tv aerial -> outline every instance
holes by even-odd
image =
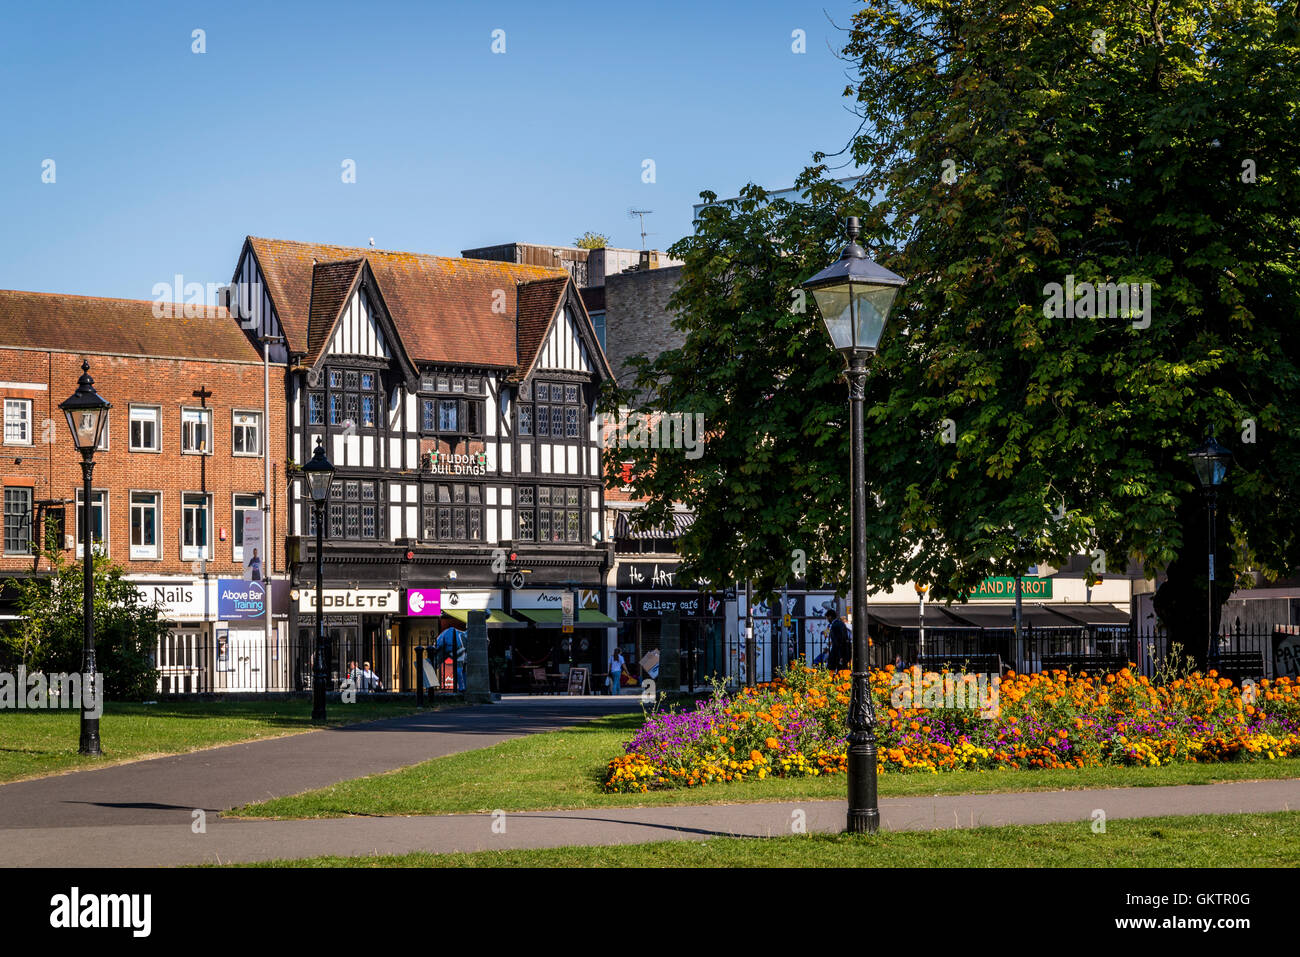
[[[644,228],[644,217],[655,212],[652,210],[646,210],[629,208],[628,213],[630,218],[639,218],[640,222],[640,232],[643,251],[646,247],[646,237],[651,233],[647,233]]]

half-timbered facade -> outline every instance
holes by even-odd
[[[288,363],[286,439],[292,627],[305,639],[315,626],[315,520],[309,494],[298,470],[321,441],[337,471],[324,516],[325,615],[338,669],[352,659],[373,659],[387,686],[410,686],[413,645],[429,645],[440,624],[415,596],[439,588],[443,612],[462,620],[469,609],[495,610],[506,628],[492,631],[492,652],[507,673],[534,665],[554,670],[559,656],[575,664],[601,662],[606,647],[603,580],[613,558],[601,540],[602,476],[594,407],[597,388],[610,374],[582,300],[564,270],[248,237],[227,299],[253,340],[280,336]],[[563,591],[580,592],[584,627],[563,639],[551,619]],[[404,652],[378,665],[390,637]]]

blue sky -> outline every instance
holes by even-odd
[[[788,186],[816,150],[839,151],[858,127],[842,96],[846,65],[836,57],[846,27],[855,5],[801,2],[521,3],[279,3],[9,3],[0,14],[0,211],[0,288],[149,299],[153,285],[181,272],[187,281],[228,282],[245,234],[334,243],[455,255],[463,248],[513,241],[566,244],[586,229],[605,232],[617,246],[639,247],[639,227],[628,208],[650,209],[647,245],[663,249],[690,230],[691,206],[706,187],[727,198],[750,180],[771,189]],[[806,31],[806,54],[791,52],[795,29]],[[195,29],[205,30],[206,53],[192,53]],[[505,54],[491,52],[496,29],[505,30]],[[356,163],[356,183],[342,183],[343,163]],[[642,182],[643,160],[655,162],[655,183]],[[54,160],[55,183],[41,182],[46,159]]]

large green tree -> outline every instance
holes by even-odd
[[[852,156],[865,171],[856,204],[815,185],[803,209],[761,203],[755,193],[717,210],[671,252],[687,262],[676,299],[687,345],[647,366],[642,384],[660,383],[649,403],[715,411],[706,455],[696,463],[648,450],[639,454],[640,488],[661,504],[674,497],[697,507],[701,519],[682,544],[688,557],[721,578],[728,564],[769,584],[781,581],[793,547],[825,554],[840,582],[847,564],[844,390],[814,312],[791,314],[789,288],[834,258],[833,216],[853,211],[863,215],[872,255],[910,281],[873,365],[868,391],[869,562],[877,586],[912,579],[931,583],[937,598],[955,598],[984,576],[1088,553],[1105,574],[1122,573],[1130,558],[1167,575],[1156,606],[1172,635],[1205,658],[1205,510],[1186,453],[1213,431],[1237,456],[1220,498],[1219,600],[1248,568],[1270,576],[1296,567],[1300,545],[1293,527],[1300,479],[1296,321],[1300,311],[1300,39],[1293,2],[1070,3],[867,2],[855,13],[845,53],[857,74],[849,90],[864,119]],[[1150,285],[1149,309],[1119,310],[1114,292],[1098,304],[1087,294],[1103,283]],[[1052,285],[1076,291],[1068,307]]]

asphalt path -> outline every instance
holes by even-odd
[[[197,808],[214,815],[224,809],[323,787],[342,781],[412,765],[437,757],[488,747],[504,740],[557,729],[608,714],[640,710],[639,699],[632,696],[538,697],[504,698],[494,704],[449,709],[219,747],[206,750],[0,785],[0,864],[4,864],[8,829],[183,824],[188,828]]]
[[[328,855],[345,856],[605,845],[732,836],[766,837],[796,833],[796,825],[809,833],[841,831],[845,825],[846,803],[839,800],[777,803],[572,810],[416,817],[362,817],[293,821],[256,821],[209,818],[205,833],[195,833],[188,824],[171,824],[13,829],[0,833],[0,864],[11,866],[146,866],[267,861]],[[881,799],[882,830],[925,830],[1060,822],[1077,824],[1081,837],[1090,835],[1099,810],[1110,820],[1166,815],[1223,814],[1300,809],[1300,780],[1274,780],[1166,787],[1139,787],[1102,790],[891,798]]]
[[[494,704],[433,712],[0,785],[0,866],[111,867],[247,862],[332,855],[358,856],[426,851],[434,853],[703,839],[720,836],[766,837],[797,832],[836,832],[843,828],[847,808],[843,800],[398,817],[357,817],[295,821],[262,821],[219,817],[220,810],[297,793],[538,732],[555,730],[607,714],[640,710],[636,697],[508,698]],[[913,830],[1065,822],[1089,829],[1102,811],[1106,819],[1300,809],[1300,779],[1164,787],[887,798],[880,800],[883,830]],[[196,809],[204,811],[202,828],[195,826]]]

